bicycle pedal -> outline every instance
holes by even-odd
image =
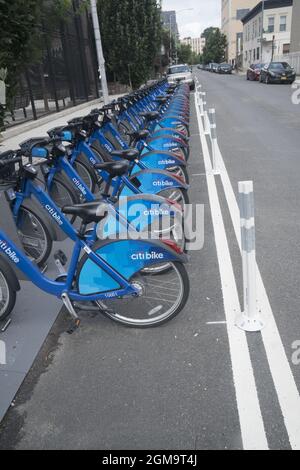
[[[60,262],[62,266],[65,266],[67,264],[68,260],[67,256],[65,254],[62,250],[58,250],[54,255],[54,260]]]
[[[81,321],[79,318],[77,319],[73,322],[72,322],[70,327],[67,331],[68,334],[71,335],[80,327]]]

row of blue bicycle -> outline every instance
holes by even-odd
[[[176,316],[185,306],[189,293],[189,280],[184,264],[186,260],[185,250],[186,234],[183,225],[183,213],[188,200],[189,119],[190,115],[189,88],[183,84],[171,85],[164,79],[92,111],[89,115],[69,121],[65,126],[49,130],[47,137],[40,137],[21,142],[19,150],[0,153],[0,190],[5,192],[14,218],[22,249],[13,242],[5,231],[5,222],[0,220],[0,320],[5,319],[13,309],[20,286],[14,268],[18,268],[38,287],[47,293],[60,298],[73,319],[70,332],[79,326],[79,312],[86,311],[101,313],[127,326],[142,327],[158,326]],[[60,249],[54,255],[59,274],[55,281],[45,276],[48,259],[52,252],[53,242],[64,238],[72,239],[73,249],[70,261]]]

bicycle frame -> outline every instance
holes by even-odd
[[[0,250],[5,254],[9,261],[15,264],[17,268],[21,270],[26,276],[31,281],[40,289],[51,295],[61,298],[64,293],[67,293],[69,297],[72,301],[78,301],[93,302],[99,300],[104,300],[108,298],[121,297],[137,294],[137,290],[121,275],[114,269],[103,259],[91,250],[88,245],[84,241],[77,238],[74,248],[70,265],[67,275],[66,282],[58,282],[51,280],[41,273],[36,267],[16,245],[12,241],[8,239],[5,233],[0,228]],[[89,259],[112,278],[120,287],[120,289],[95,295],[82,295],[71,289],[82,249],[88,254]]]

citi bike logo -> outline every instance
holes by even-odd
[[[0,241],[0,249],[16,264],[17,264],[21,261],[20,260],[17,256],[15,251],[10,247],[8,245],[5,241],[1,240]]]
[[[0,365],[6,365],[6,346],[5,342],[0,340]]]
[[[161,160],[157,163],[160,165],[167,165],[171,164],[171,165],[175,164],[175,160],[167,159],[165,160]]]
[[[60,216],[50,205],[46,205],[45,207],[46,209],[52,217],[60,226],[63,225],[63,222]]]
[[[72,181],[73,181],[76,186],[85,197],[87,193],[85,189],[78,179],[74,177]]]
[[[162,253],[158,253],[153,251],[149,253],[140,252],[131,255],[131,259],[134,261],[143,260],[160,260],[164,259],[164,254]]]
[[[164,144],[164,148],[173,148],[177,146],[177,145],[176,143],[168,142]]]
[[[153,186],[164,187],[172,187],[174,182],[170,181],[164,180],[166,181],[155,181],[153,182]]]
[[[155,217],[156,216],[167,216],[171,213],[167,210],[159,209],[152,209],[144,211],[144,215],[147,216]]]

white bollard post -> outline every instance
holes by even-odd
[[[210,134],[211,136],[212,156],[212,163],[213,173],[215,174],[219,174],[220,172],[218,165],[217,146],[217,133],[216,118],[216,114],[215,109],[211,108],[213,109],[209,109]]]
[[[257,273],[256,262],[255,237],[255,223],[254,206],[253,181],[239,182],[240,219],[241,217],[241,241],[243,268],[244,309],[244,311],[236,320],[236,326],[241,329],[247,332],[256,332],[260,331],[265,327],[265,323],[257,309],[256,278]]]
[[[200,114],[202,118],[204,114],[203,96],[203,92],[199,92],[199,104]]]

